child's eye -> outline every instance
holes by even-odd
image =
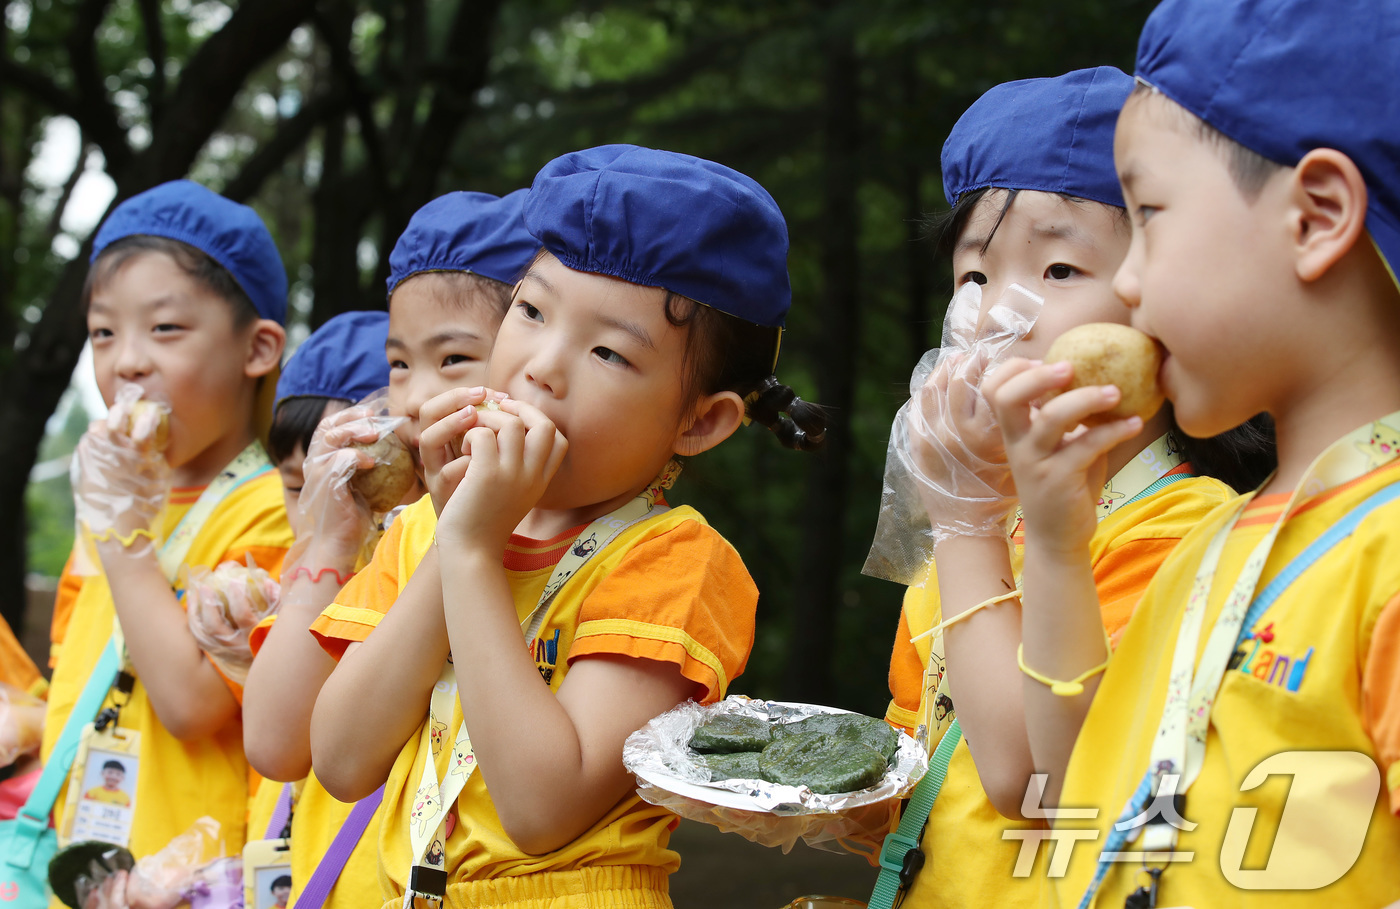
[[[172,332],[181,330],[182,326],[171,323],[162,323],[154,326],[154,331],[160,333]]]
[[[970,271],[961,276],[957,282],[959,286],[970,282],[985,286],[989,282],[985,274],[975,271]]]
[[[1135,211],[1140,225],[1146,223],[1158,209],[1152,206],[1137,206]]]
[[[1046,276],[1053,280],[1065,280],[1079,273],[1078,269],[1072,266],[1062,263],[1054,263],[1046,271]]]
[[[404,370],[408,369],[407,364],[401,360],[389,360],[389,366],[390,370]]]
[[[616,352],[604,347],[596,347],[593,352],[606,362],[621,366],[630,366],[630,362]]]
[[[476,358],[464,355],[448,355],[443,359],[442,366],[446,367],[468,362],[474,362]]]
[[[112,330],[105,328],[94,328],[89,331],[89,338],[95,341],[112,337],[113,335]]]
[[[542,321],[542,315],[538,309],[527,302],[521,301],[515,305],[527,319],[533,321]]]

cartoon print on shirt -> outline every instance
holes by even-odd
[[[574,555],[580,558],[586,558],[593,554],[597,548],[597,535],[594,533],[583,539],[579,539],[573,544],[572,551]]]
[[[435,758],[440,754],[448,728],[446,724],[438,720],[430,715],[430,740],[432,753]]]
[[[470,750],[464,751],[457,749],[454,751],[449,770],[449,774],[464,776],[470,773],[474,766],[475,760],[474,755]]]
[[[434,839],[425,856],[425,860],[428,865],[432,867],[439,868],[443,867],[445,858],[445,852],[443,844],[440,839]]]
[[[1112,488],[1112,481],[1105,484],[1097,501],[1096,510],[1097,514],[1100,519],[1110,514],[1117,500],[1125,498],[1125,494],[1118,492]]]

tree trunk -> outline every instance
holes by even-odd
[[[832,420],[825,449],[814,456],[807,476],[803,523],[804,531],[796,586],[795,621],[788,673],[793,696],[805,701],[830,704],[836,695],[832,671],[835,654],[835,627],[842,593],[841,574],[852,553],[845,534],[849,484],[848,471],[851,449],[849,418],[854,398],[856,356],[859,345],[859,294],[857,189],[859,138],[857,62],[851,34],[838,10],[827,17],[823,149],[826,171],[823,215],[820,222],[824,288],[820,313],[809,323],[823,326],[814,360],[823,365],[817,376],[821,403],[831,408]]]

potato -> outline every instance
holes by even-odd
[[[351,487],[362,495],[373,512],[384,513],[399,505],[416,481],[413,459],[406,446],[396,434],[390,433],[373,443],[354,445],[375,458],[375,466],[357,471],[350,481]]]
[[[1135,416],[1147,420],[1156,414],[1164,402],[1164,396],[1158,381],[1158,373],[1162,360],[1160,348],[1154,340],[1131,327],[1115,323],[1089,323],[1068,330],[1053,342],[1044,357],[1044,362],[1053,363],[1068,360],[1073,364],[1073,381],[1066,390],[1087,386],[1112,385],[1118,387],[1122,395],[1119,404],[1111,410],[1091,415],[1084,422],[1091,426]]]
[[[146,400],[138,400],[133,403],[121,430],[140,447],[163,452],[169,443],[169,407],[163,404]]]

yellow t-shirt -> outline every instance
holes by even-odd
[[[1261,618],[1222,681],[1213,710],[1201,774],[1186,794],[1183,816],[1198,827],[1178,834],[1176,850],[1194,852],[1193,861],[1172,864],[1161,877],[1158,905],[1208,907],[1381,907],[1400,897],[1400,717],[1400,504],[1392,503],[1371,513],[1350,536],[1302,574]],[[1070,760],[1060,805],[1098,808],[1097,820],[1060,821],[1058,826],[1098,831],[1098,838],[1075,846],[1066,875],[1050,882],[1057,905],[1077,906],[1092,877],[1105,834],[1144,775],[1162,710],[1181,615],[1204,552],[1229,513],[1222,508],[1183,541],[1151,584],[1101,683]],[[1288,518],[1259,579],[1261,591],[1282,568],[1374,490],[1400,480],[1400,461],[1302,502]],[[1380,767],[1382,794],[1373,804],[1359,803],[1360,818],[1347,813],[1347,786],[1357,779],[1334,771],[1352,765],[1329,763],[1323,792],[1288,775],[1273,776],[1242,793],[1245,777],[1267,758],[1299,751],[1358,752]],[[1243,563],[1286,504],[1286,494],[1252,501],[1226,543],[1204,617],[1201,650]],[[1223,869],[1342,868],[1351,855],[1340,855],[1341,867],[1317,864],[1322,855],[1345,852],[1344,841],[1370,820],[1360,857],[1336,883],[1309,891],[1242,889],[1229,882]],[[1137,862],[1111,867],[1095,905],[1116,908],[1139,883]],[[1242,863],[1221,854],[1228,825],[1233,822],[1249,837]],[[1303,825],[1279,823],[1286,806]]]
[[[346,820],[355,803],[340,802],[329,794],[313,773],[294,784],[290,850],[292,887],[289,903],[294,905]],[[326,898],[325,909],[348,909],[366,904],[365,895],[379,893],[377,849],[380,813],[377,808]],[[265,834],[284,784],[265,780],[250,802],[250,839]],[[250,635],[250,645],[256,655],[276,619],[276,614],[263,619]]]
[[[742,672],[753,643],[757,590],[735,551],[695,510],[682,506],[630,528],[583,565],[557,595],[530,647],[551,689],[558,691],[572,660],[591,655],[623,655],[671,663],[696,684],[703,703],[722,698],[731,680]],[[486,879],[502,884],[547,872],[642,869],[639,880],[656,883],[679,866],[679,856],[665,847],[677,819],[670,812],[643,802],[634,792],[625,797],[576,840],[546,855],[528,855],[517,848],[502,828],[480,774],[472,774],[455,805],[456,823],[447,842],[448,904],[463,904],[465,890]],[[370,565],[352,580],[312,628],[337,658],[350,642],[364,640],[390,606],[432,542],[435,519],[427,498],[406,510],[384,536]],[[400,902],[412,861],[408,821],[426,756],[420,751],[421,728],[407,741],[386,782],[380,838],[380,879],[385,900]],[[553,569],[581,527],[544,542],[513,537],[503,560],[521,618],[532,612]],[[454,705],[452,720],[439,739],[453,742],[462,721],[459,703]],[[451,748],[441,749],[439,775],[445,775]]]
[[[82,797],[87,800],[124,806],[130,806],[130,797],[124,792],[120,790],[109,790],[100,786],[89,789]]]
[[[213,736],[186,742],[178,741],[161,725],[139,680],[121,714],[118,726],[141,732],[136,788],[137,811],[133,823],[130,851],[138,858],[158,851],[202,816],[209,815],[219,822],[225,850],[236,852],[244,843],[250,774],[242,749],[242,722],[235,720]],[[185,563],[213,568],[227,560],[243,561],[248,554],[275,577],[293,537],[285,515],[280,479],[272,470],[244,483],[224,498],[196,533]],[[112,634],[116,610],[104,575],[80,578],[71,602],[71,621],[65,616],[60,638],[54,641],[55,666],[46,715],[43,755],[47,760],[68,716]],[[173,489],[160,519],[163,532],[169,535],[197,499],[201,489]],[[67,786],[55,806],[54,817],[62,818]]]
[[[1030,907],[1038,903],[1046,862],[1040,857],[1029,875],[1013,876],[1022,840],[1002,838],[1005,831],[1034,828],[1030,822],[1008,819],[997,812],[985,794],[965,737],[955,748],[942,789],[932,810],[920,845],[928,861],[916,877],[905,902],[905,907],[964,906]],[[1235,496],[1230,488],[1213,479],[1197,477],[1178,481],[1153,494],[1120,508],[1102,520],[1090,542],[1091,558],[1105,626],[1112,640],[1119,639],[1149,580],[1184,535],[1220,504]],[[886,720],[912,733],[921,707],[923,670],[929,658],[932,635],[911,643],[911,639],[942,621],[936,575],[931,568],[924,587],[907,589],[890,669],[891,700]],[[1019,577],[1022,551],[1020,532],[1013,535],[1013,569]],[[951,704],[935,706],[934,718],[941,720],[953,711]],[[937,654],[934,665],[942,667],[942,654]]]

